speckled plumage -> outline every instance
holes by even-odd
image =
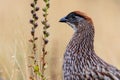
[[[64,56],[63,70],[64,74],[63,79],[66,80],[120,80],[120,71],[115,67],[107,63],[100,58],[95,54],[93,42],[94,42],[94,27],[91,18],[90,18],[84,14],[78,11],[74,11],[69,14],[64,18],[60,20],[60,22],[64,22],[70,25],[75,31],[72,38],[67,46]]]

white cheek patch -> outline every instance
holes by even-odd
[[[77,29],[74,24],[72,24],[68,22],[67,23],[68,25],[72,27],[76,32],[77,30]]]

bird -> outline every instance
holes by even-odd
[[[120,80],[120,70],[115,67],[112,65],[106,62],[102,59],[95,53],[94,46],[94,38],[95,32],[94,25],[92,19],[83,12],[79,11],[75,11],[71,12],[64,17],[59,20],[59,22],[63,23],[67,23],[74,31],[74,33],[66,48],[66,50],[63,57],[64,58],[63,63],[63,69],[62,67],[63,73],[63,80]]]

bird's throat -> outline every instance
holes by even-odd
[[[85,54],[90,52],[88,51],[94,51],[94,43],[93,45],[94,39],[94,31],[90,30],[86,30],[84,31],[78,32],[80,31],[75,32],[73,36],[68,45],[67,50],[71,52],[72,50],[72,53],[79,53],[77,54],[82,53]]]

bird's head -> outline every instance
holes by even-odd
[[[68,14],[68,15],[62,18],[61,18],[59,22],[63,22],[68,24],[69,25],[76,31],[77,30],[81,30],[86,28],[89,27],[85,25],[89,25],[92,26],[93,24],[91,18],[87,16],[87,15],[82,12],[78,11],[75,11]]]

